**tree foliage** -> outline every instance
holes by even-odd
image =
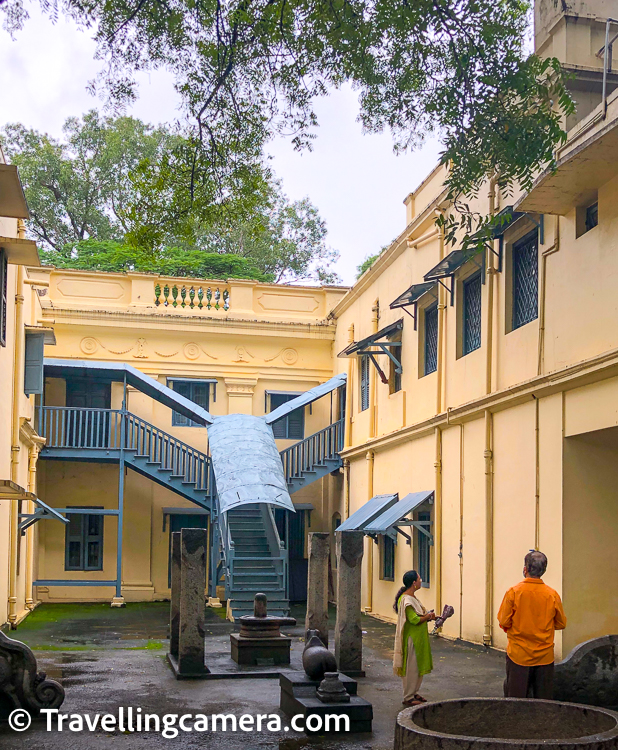
[[[174,247],[166,247],[154,253],[147,253],[133,246],[112,240],[102,240],[88,239],[66,246],[61,252],[48,250],[41,253],[43,263],[62,268],[116,272],[128,272],[132,271],[162,274],[168,276],[213,279],[242,278],[268,282],[274,280],[274,276],[263,272],[249,259],[236,254],[203,251],[194,248]]]
[[[183,275],[211,276],[219,267],[212,256],[223,253],[219,272],[278,281],[319,280],[326,284],[338,279],[330,268],[338,255],[326,245],[326,225],[309,199],[290,202],[257,153],[233,160],[225,168],[210,163],[206,149],[195,151],[193,137],[178,128],[153,127],[131,117],[103,117],[93,110],[80,119],[73,117],[66,120],[63,139],[55,139],[17,124],[6,125],[1,138],[9,159],[19,168],[31,214],[30,231],[47,250],[46,262],[65,267],[119,270],[133,266],[136,270],[156,270]],[[192,185],[191,172],[195,166],[200,176]]]
[[[551,161],[554,147],[564,138],[560,119],[572,106],[559,62],[527,55],[524,43],[530,5],[526,0],[254,0],[88,0],[40,0],[43,8],[56,13],[59,7],[94,33],[104,65],[99,82],[116,102],[130,101],[135,95],[135,73],[164,66],[173,73],[188,116],[195,124],[193,149],[207,148],[212,164],[226,165],[231,155],[260,151],[272,132],[290,132],[298,148],[310,144],[316,123],[314,100],[347,81],[359,92],[360,119],[368,131],[392,130],[398,150],[418,145],[427,133],[437,131],[444,142],[443,160],[450,165],[448,184],[451,198],[465,214],[464,195],[474,195],[484,180],[496,173],[507,190],[516,180],[527,188],[539,166]],[[14,29],[24,20],[23,0],[0,0]],[[199,172],[193,165],[186,177],[194,185],[200,182]]]

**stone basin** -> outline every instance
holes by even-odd
[[[519,748],[534,750],[549,746],[562,750],[576,750],[583,747],[592,750],[618,750],[618,714],[606,709],[564,702],[507,698],[468,698],[429,703],[402,711],[398,716],[395,732],[395,750],[512,750]]]

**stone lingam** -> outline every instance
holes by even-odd
[[[290,652],[291,638],[280,633],[280,626],[296,626],[296,619],[289,617],[276,617],[267,615],[267,598],[265,594],[259,592],[254,599],[254,614],[239,617],[240,632],[230,634],[232,660],[241,665],[274,665],[290,663]]]

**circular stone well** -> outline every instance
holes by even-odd
[[[618,714],[606,709],[556,701],[503,698],[467,698],[430,703],[404,710],[398,715],[395,733],[394,750],[487,750],[538,750],[552,746],[557,750],[618,750]]]

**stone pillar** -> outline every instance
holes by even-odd
[[[364,537],[363,531],[349,530],[336,532],[337,582],[337,613],[335,631],[335,655],[339,671],[349,676],[365,676],[362,667],[361,588],[361,578]]]
[[[197,677],[210,672],[204,663],[205,651],[205,601],[207,542],[207,533],[205,529],[190,528],[180,530],[180,586],[179,609],[178,654],[178,676]]]
[[[173,532],[171,544],[171,592],[170,615],[170,654],[177,662],[178,656],[179,631],[180,623],[180,590],[181,584],[180,580],[181,560],[181,532]]]
[[[318,630],[320,638],[328,648],[328,567],[330,552],[329,533],[323,532],[310,532],[308,539],[308,573],[307,596],[307,609],[305,625],[305,630]]]

